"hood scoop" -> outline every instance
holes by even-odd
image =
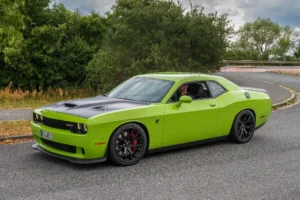
[[[76,104],[70,103],[64,103],[65,108],[66,107],[73,108],[79,105]]]
[[[113,106],[106,105],[103,105],[99,106],[93,107],[93,109],[101,111],[109,111],[113,110],[117,110],[121,109]]]

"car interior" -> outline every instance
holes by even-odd
[[[192,95],[193,95],[195,101],[196,100],[203,99],[212,97],[211,96],[209,90],[207,86],[204,82],[199,82],[195,83],[192,83],[188,84],[188,87],[187,91]],[[179,101],[180,95],[181,97],[180,93],[179,89],[178,89],[171,98],[172,102],[176,102]]]

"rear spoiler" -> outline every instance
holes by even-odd
[[[264,89],[260,88],[247,87],[241,86],[242,89],[250,91],[254,91],[266,93],[268,92]]]

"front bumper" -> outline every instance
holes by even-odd
[[[32,146],[35,149],[54,157],[62,159],[67,160],[73,163],[82,163],[80,164],[89,163],[94,163],[106,161],[106,157],[108,138],[101,138],[96,131],[92,131],[84,135],[71,133],[71,131],[58,129],[49,127],[42,124],[31,121],[32,133],[37,143]],[[44,131],[49,132],[53,135],[51,139],[41,138],[41,130]]]
[[[37,144],[33,144],[32,147],[34,149],[44,153],[53,157],[69,161],[69,162],[79,164],[90,164],[104,162],[108,159],[106,157],[95,159],[79,159],[63,156],[58,154],[52,153],[42,148]]]

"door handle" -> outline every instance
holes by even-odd
[[[212,103],[208,105],[212,106],[210,107],[215,107],[217,105],[213,103]]]

